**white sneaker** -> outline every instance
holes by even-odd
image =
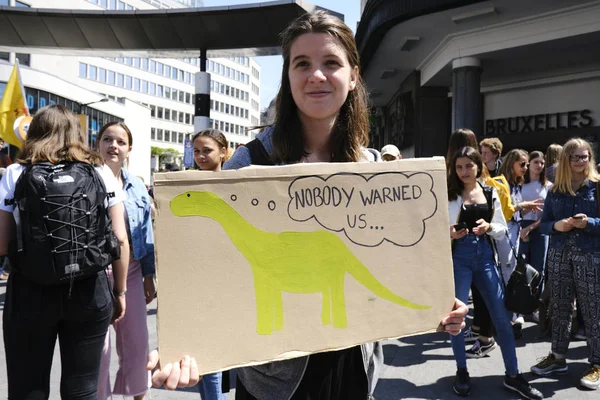
[[[513,324],[516,324],[523,325],[525,321],[524,320],[523,316],[519,315],[518,317],[513,320]]]

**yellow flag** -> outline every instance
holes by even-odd
[[[0,136],[8,143],[20,148],[22,145],[22,141],[18,139],[14,131],[14,123],[17,118],[21,116],[25,116],[29,115],[29,111],[25,99],[24,89],[20,77],[18,63],[15,64],[5,89],[4,94],[0,103]]]

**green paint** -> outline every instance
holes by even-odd
[[[336,234],[327,231],[274,233],[262,231],[249,223],[234,209],[214,193],[205,191],[190,191],[175,197],[170,203],[170,208],[174,215],[181,217],[190,216],[198,216],[210,218],[220,223],[231,240],[251,265],[254,277],[257,313],[257,332],[262,335],[269,335],[275,330],[281,330],[283,326],[283,311],[282,292],[308,294],[321,292],[322,296],[322,307],[321,318],[324,325],[330,324],[332,317],[334,328],[345,328],[347,325],[344,290],[344,281],[346,272],[378,296],[402,306],[414,309],[427,309],[431,307],[416,304],[396,295],[377,280],[361,262],[357,259]]]

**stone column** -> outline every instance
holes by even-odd
[[[481,123],[482,119],[482,105],[480,89],[481,85],[481,70],[480,61],[476,58],[468,57],[453,60],[453,83],[452,114],[452,130],[463,128],[470,129],[475,132],[478,137],[483,136]]]

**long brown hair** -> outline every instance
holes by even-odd
[[[303,14],[294,21],[280,34],[280,38],[284,62],[282,70],[281,85],[276,101],[276,117],[273,135],[274,158],[277,163],[297,162],[306,155],[304,138],[296,104],[292,96],[289,75],[291,46],[299,36],[309,33],[323,33],[331,35],[339,41],[344,49],[351,68],[359,67],[359,56],[354,36],[350,28],[339,19],[323,11]],[[361,148],[368,145],[369,140],[368,133],[369,125],[367,103],[367,96],[364,84],[359,73],[355,87],[348,95],[340,110],[331,134],[330,142],[331,146],[331,162],[347,162],[358,161],[363,158]]]
[[[524,183],[530,183],[531,181],[531,177],[530,173],[531,169],[531,161],[537,158],[541,158],[545,163],[545,158],[543,152],[539,151],[534,151],[529,154],[529,159],[530,165],[524,177]],[[539,181],[542,186],[546,186],[547,179],[545,174],[546,170],[546,165],[544,165],[544,167],[541,172],[539,177]]]
[[[501,168],[501,172],[505,177],[507,181],[510,185],[522,185],[524,181],[524,177],[515,177],[513,165],[521,158],[524,157],[529,160],[528,152],[522,149],[513,149],[508,152],[505,157],[502,164]]]
[[[54,104],[44,107],[37,111],[29,127],[26,140],[15,161],[20,164],[47,162],[53,163],[64,162],[83,162],[98,166],[104,163],[100,154],[92,150],[84,141],[84,136],[78,119],[70,110],[63,106]]]
[[[570,157],[575,150],[580,147],[585,148],[589,153],[588,164],[585,170],[586,179],[595,182],[600,181],[600,176],[596,170],[596,165],[593,150],[590,143],[580,138],[573,138],[566,143],[560,153],[556,174],[556,181],[551,190],[554,192],[575,195],[575,192],[573,191],[571,182],[572,176],[570,164]]]
[[[476,164],[478,169],[477,178],[481,178],[484,167],[481,154],[474,148],[469,146],[461,148],[453,154],[450,160],[450,166],[447,180],[448,184],[448,197],[449,201],[455,200],[460,196],[462,196],[462,192],[464,189],[464,184],[456,172],[456,162],[458,158],[467,157]]]
[[[548,146],[546,153],[546,167],[551,166],[557,163],[559,159],[560,152],[561,152],[563,147],[561,145],[557,144],[552,144]]]
[[[446,156],[446,160],[447,174],[449,175],[452,169],[454,169],[454,163],[451,161],[456,152],[464,147],[470,147],[476,150],[478,149],[477,139],[475,133],[469,129],[464,129],[456,129],[451,135],[449,139],[448,150]],[[481,170],[481,177],[486,180],[489,176],[489,173],[485,164]]]

